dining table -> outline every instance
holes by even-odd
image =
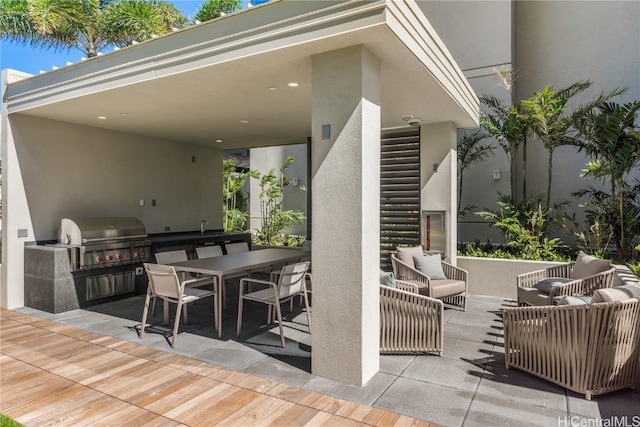
[[[265,248],[207,258],[202,258],[168,264],[173,267],[176,271],[194,273],[214,277],[214,284],[220,293],[225,283],[225,278],[239,273],[255,271],[269,268],[273,269],[277,265],[308,260],[312,253],[307,250],[292,248]],[[215,314],[218,319],[218,337],[222,336],[222,320],[223,298],[218,298],[218,306]]]

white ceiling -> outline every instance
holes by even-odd
[[[208,145],[228,149],[305,142],[311,134],[311,55],[361,43],[381,59],[382,128],[405,126],[402,115],[411,114],[422,119],[423,123],[454,121],[458,127],[474,127],[476,119],[469,114],[426,66],[424,61],[385,23],[382,15],[382,21],[374,25],[363,26],[357,22],[346,31],[338,25],[322,27],[323,37],[314,34],[285,43],[268,50],[257,42],[253,54],[243,53],[231,58],[217,59],[212,54],[210,62],[183,62],[179,71],[167,72],[159,67],[161,60],[148,56],[148,50],[161,51],[166,46],[163,58],[171,54],[170,47],[180,41],[188,46],[189,29],[119,51],[40,76],[33,77],[23,91],[17,83],[14,97],[9,97],[10,112],[170,140]],[[149,62],[143,77],[126,74],[126,64],[137,64],[132,58]],[[114,71],[119,78],[109,78],[109,84],[95,83],[91,79],[104,74],[104,81]],[[262,13],[263,7],[237,17],[242,19],[252,13]],[[72,89],[84,84],[82,91],[77,93]],[[287,86],[294,81],[300,85],[294,88]]]

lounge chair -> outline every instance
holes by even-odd
[[[393,270],[396,278],[403,281],[408,282],[417,286],[420,294],[434,298],[440,299],[445,303],[458,307],[466,311],[468,288],[468,272],[443,260],[439,254],[430,254],[423,252],[422,247],[417,247],[397,247],[397,253],[391,255]]]
[[[611,266],[610,261],[596,258],[580,252],[575,262],[517,275],[517,297],[519,305],[530,305],[535,306],[552,305],[558,301],[560,297],[567,295],[574,296],[591,296],[595,290],[612,286],[616,272],[615,268]]]
[[[640,298],[628,298],[633,294],[618,288],[598,289],[594,294],[590,304],[522,307],[504,309],[505,364],[507,368],[517,368],[578,393],[584,394],[588,401],[592,396],[627,388],[635,388],[637,371],[640,354]],[[640,287],[636,287],[636,295],[640,297]]]
[[[419,294],[417,286],[411,283],[396,280],[396,289],[380,284],[380,354],[410,354],[434,352],[441,356],[443,349],[443,321],[444,305],[442,301]]]

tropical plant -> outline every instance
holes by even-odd
[[[538,195],[520,202],[515,202],[511,197],[499,194],[498,203],[499,207],[497,211],[484,211],[475,213],[492,222],[491,226],[499,229],[505,237],[507,246],[513,249],[515,254],[525,259],[552,259],[556,254],[556,250],[560,243],[560,238],[549,238],[551,231],[562,228],[564,217],[563,208],[567,202],[558,203],[549,208],[543,206],[542,196]]]
[[[242,0],[205,0],[195,14],[193,19],[203,22],[217,18],[223,15],[232,13],[242,8]]]
[[[458,216],[464,216],[465,212],[473,208],[468,206],[461,210],[461,204],[463,191],[464,171],[474,164],[479,163],[485,160],[493,153],[494,147],[492,143],[480,143],[490,136],[481,130],[477,129],[470,133],[466,133],[458,140],[457,147],[458,177]]]
[[[597,248],[604,254],[610,254],[609,243],[614,241],[618,252],[618,258],[622,260],[634,258],[633,250],[634,246],[640,243],[640,182],[636,180],[634,185],[624,183],[623,194],[623,216],[620,218],[618,203],[618,195],[589,186],[588,188],[572,193],[573,197],[580,198],[586,197],[587,201],[583,205],[585,214],[584,227],[589,231],[577,233],[578,237],[584,242],[582,234],[591,242],[599,244],[590,246],[585,245],[585,250],[592,250],[593,254],[598,254]],[[626,230],[624,244],[620,243],[622,239],[621,230]],[[621,255],[621,250],[623,246],[629,249],[625,255]],[[637,258],[639,254],[636,250],[635,257]]]
[[[571,115],[566,113],[567,105],[571,98],[587,89],[591,84],[590,80],[576,83],[556,92],[551,85],[547,85],[541,92],[534,92],[533,97],[522,101],[522,106],[527,109],[533,133],[543,144],[549,153],[548,162],[548,173],[546,199],[546,206],[549,207],[551,202],[551,196],[553,169],[553,155],[556,148],[567,145],[571,142],[570,131],[572,124]]]
[[[34,47],[51,48],[59,50],[77,48],[89,57],[95,56],[109,46],[125,46],[169,32],[174,27],[183,27],[187,20],[173,4],[159,0],[0,0],[0,38],[20,44],[27,44]]]
[[[248,171],[238,171],[233,161],[227,158],[223,162],[223,195],[224,199],[223,208],[223,227],[225,231],[236,231],[240,232],[245,231],[248,218],[247,203],[247,197],[242,191],[246,182],[250,177],[259,178],[259,172],[254,170]]]
[[[492,95],[484,94],[479,98],[482,104],[486,105],[492,112],[488,114],[480,112],[480,124],[498,143],[507,157],[509,163],[510,191],[510,196],[515,197],[514,169],[517,152],[522,146],[522,171],[523,199],[527,198],[526,176],[527,156],[527,139],[530,133],[530,119],[522,103],[516,101],[512,90],[516,77],[516,70],[497,70],[496,74],[501,81],[501,86],[508,91],[510,98],[509,106],[501,99]]]
[[[285,172],[291,165],[294,161],[294,157],[288,156],[276,174],[275,168],[271,168],[268,172],[259,177],[260,185],[260,192],[259,196],[260,200],[261,228],[258,230],[256,238],[259,243],[269,245],[278,243],[278,236],[286,228],[294,224],[301,223],[305,218],[304,214],[300,211],[294,210],[283,210],[284,190],[290,183],[290,179],[285,176]]]
[[[630,197],[625,194],[626,180],[631,171],[637,168],[640,163],[640,134],[635,124],[640,108],[640,102],[636,101],[620,105],[612,102],[602,102],[595,108],[584,108],[577,113],[574,119],[574,125],[577,129],[579,138],[575,143],[580,150],[584,150],[592,159],[581,173],[583,177],[601,178],[604,182],[609,181],[611,196],[617,205],[617,218],[614,225],[615,243],[618,251],[618,255],[621,259],[625,259],[629,256],[630,244],[627,227],[628,215],[629,203],[624,200]]]

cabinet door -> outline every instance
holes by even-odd
[[[134,271],[127,271],[119,273],[113,275],[113,294],[115,295],[132,292],[135,290]]]
[[[95,276],[87,278],[87,300],[92,300],[109,296],[113,294],[113,282],[110,275],[103,275],[101,276]]]

